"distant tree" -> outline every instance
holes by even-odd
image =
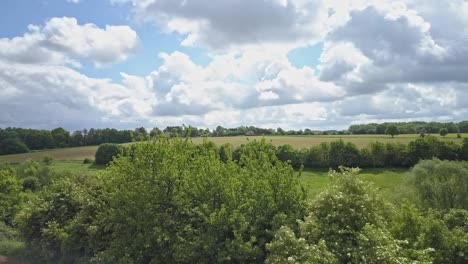
[[[396,134],[397,136],[400,132],[397,126],[393,124],[389,125],[388,125],[385,131],[385,132],[387,135],[391,135],[392,139]]]
[[[448,134],[448,130],[446,128],[442,128],[439,130],[439,134],[444,137]]]
[[[157,127],[153,128],[150,132],[150,137],[154,137],[153,138],[163,133],[162,132],[159,128],[158,128]]]
[[[54,142],[57,147],[66,147],[68,144],[70,136],[70,133],[64,129],[60,127],[59,128],[53,129],[51,132]]]
[[[25,153],[29,151],[28,147],[20,140],[17,138],[9,138],[2,140],[0,143],[0,155],[6,154],[10,154]]]
[[[463,160],[468,161],[468,138],[464,138],[463,141],[460,151],[460,159]]]
[[[78,130],[78,131],[73,132],[70,138],[69,142],[71,146],[81,146],[85,145],[84,140],[83,132]]]
[[[101,144],[98,148],[95,155],[95,163],[99,165],[106,165],[114,159],[112,158],[122,153],[122,148],[118,144],[108,143],[104,143],[106,144]]]

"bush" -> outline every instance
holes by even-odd
[[[291,145],[281,145],[283,146],[278,146],[277,149],[276,154],[279,160],[285,162],[290,162],[293,168],[298,169],[301,167],[302,163],[300,152],[292,147]]]
[[[438,159],[434,159],[432,160],[425,160],[418,163],[411,171],[409,177],[409,181],[416,189],[422,203],[427,207],[439,209],[449,209],[453,208],[468,209],[468,162],[442,161]]]
[[[45,156],[44,156],[42,160],[42,162],[46,165],[50,165],[52,164],[53,158],[49,155]]]
[[[0,143],[0,155],[9,154],[27,153],[29,150],[27,146],[20,140],[17,138],[9,138],[2,140]]]
[[[11,225],[19,205],[21,201],[20,190],[20,185],[17,180],[15,176],[10,171],[6,170],[0,170],[0,222],[4,222],[9,225]]]
[[[86,158],[83,160],[83,164],[90,164],[94,162],[92,159]]]
[[[122,147],[117,144],[109,143],[105,143],[107,144],[101,144],[98,148],[95,155],[95,164],[102,165],[108,165],[113,159],[115,157],[122,153]]]
[[[270,252],[267,263],[413,263],[429,263],[426,252],[415,250],[417,254],[416,260],[422,262],[415,262],[402,248],[404,242],[394,238],[387,230],[392,210],[391,206],[380,196],[378,191],[372,185],[357,178],[357,169],[342,169],[340,173],[331,171],[332,184],[313,201],[309,210],[310,214],[300,224],[298,237],[290,228],[283,228],[277,231],[275,238],[267,247]]]
[[[38,179],[34,177],[29,177],[25,179],[24,179],[22,184],[22,188],[23,192],[29,190],[34,192],[40,188],[40,185]]]

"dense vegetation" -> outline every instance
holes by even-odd
[[[421,160],[427,159],[438,158],[444,160],[461,160],[468,161],[468,138],[464,139],[461,145],[452,142],[439,140],[436,136],[425,136],[417,139],[406,145],[398,143],[389,143],[373,142],[369,143],[367,147],[360,149],[350,142],[345,142],[341,139],[336,141],[328,142],[324,142],[317,146],[306,149],[298,150],[288,145],[279,146],[276,151],[278,159],[282,161],[289,161],[294,168],[298,169],[302,165],[308,168],[337,168],[341,165],[351,167],[409,167],[414,165]],[[234,150],[234,156],[242,149],[242,145],[239,149]]]
[[[376,123],[365,124],[355,125],[351,125],[348,130],[350,134],[387,134],[386,129],[387,131],[388,126],[394,125],[398,130],[400,134],[438,134],[443,128],[449,133],[468,133],[468,121],[463,121],[458,123],[422,122],[407,122],[385,123],[378,124]]]
[[[97,145],[105,143],[124,143],[143,140],[156,137],[160,135],[184,137],[188,136],[193,137],[212,137],[270,135],[321,135],[336,134],[340,135],[351,134],[388,134],[392,136],[400,134],[419,134],[424,135],[428,133],[437,134],[444,136],[450,133],[468,133],[468,121],[464,121],[459,123],[414,122],[406,123],[392,123],[357,125],[352,125],[348,130],[340,131],[322,131],[306,129],[302,130],[292,130],[286,131],[281,128],[274,129],[260,128],[252,126],[243,126],[235,128],[226,128],[219,126],[213,130],[198,128],[190,126],[169,126],[162,130],[158,128],[154,128],[149,131],[142,127],[132,130],[100,129],[78,130],[71,133],[63,128],[58,128],[51,130],[42,130],[15,128],[0,129],[0,155],[9,154],[24,153],[30,150],[37,150],[64,147],[73,147],[80,146]]]
[[[95,175],[54,173],[46,166],[52,161],[44,160],[42,165],[32,161],[13,169],[7,166],[0,168],[0,237],[7,241],[24,240],[25,248],[19,254],[28,255],[37,263],[337,263],[466,263],[468,259],[468,184],[467,163],[434,159],[422,161],[412,168],[407,178],[408,190],[404,190],[398,204],[393,204],[381,196],[381,192],[371,184],[357,177],[358,169],[340,168],[339,172],[331,171],[331,184],[310,202],[306,201],[306,191],[299,182],[300,173],[294,171],[288,158],[297,151],[287,146],[276,147],[265,141],[253,141],[233,151],[229,144],[218,147],[209,142],[197,145],[186,139],[163,138],[125,146],[104,171]],[[319,155],[328,156],[328,163],[337,166],[349,162],[347,158],[362,152],[351,145],[338,141],[319,147],[327,150]],[[415,144],[429,145],[432,154],[444,153],[427,142],[441,142],[427,137]],[[387,153],[389,148],[377,144],[369,151],[373,153]],[[375,163],[384,162],[386,155],[377,156]]]

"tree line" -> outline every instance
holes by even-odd
[[[340,168],[330,172],[331,183],[312,200],[306,201],[306,191],[299,182],[300,173],[295,172],[290,163],[279,160],[276,147],[264,140],[250,142],[235,152],[225,151],[223,155],[208,140],[201,144],[194,144],[188,139],[160,137],[154,140],[125,146],[104,171],[96,175],[53,173],[47,166],[31,161],[16,168],[6,167],[0,169],[0,234],[11,239],[22,239],[26,244],[21,254],[26,254],[36,263],[311,263],[468,263],[468,163],[435,159],[421,161],[411,170],[406,179],[409,188],[396,203],[382,196],[379,189],[359,177],[359,169]]]
[[[461,144],[457,144],[451,141],[445,141],[431,135],[416,139],[407,144],[395,143],[369,142],[364,148],[358,148],[353,142],[346,142],[341,139],[329,142],[323,142],[320,144],[309,148],[297,149],[290,145],[270,146],[275,154],[278,160],[285,162],[289,162],[294,169],[299,169],[303,166],[306,168],[337,168],[341,166],[366,168],[369,167],[410,167],[422,160],[436,158],[443,160],[464,161],[468,161],[468,138],[464,139]],[[99,165],[107,165],[114,157],[123,153],[125,148],[117,144],[103,144],[99,146],[95,155],[95,163]],[[222,161],[226,162],[230,160],[238,161],[245,145],[234,147],[228,143],[218,146],[211,142],[207,143],[217,153]]]
[[[72,147],[94,145],[98,145],[104,143],[124,143],[145,140],[156,137],[160,135],[184,137],[213,137],[236,136],[275,135],[327,135],[332,134],[336,135],[357,134],[387,134],[393,136],[400,134],[417,133],[424,135],[428,133],[439,133],[444,136],[450,133],[468,133],[468,121],[464,121],[459,123],[440,123],[432,122],[428,123],[422,122],[396,123],[370,124],[362,125],[352,125],[348,130],[340,131],[321,131],[308,129],[300,130],[284,130],[280,127],[276,129],[266,128],[262,128],[251,126],[242,126],[235,128],[226,128],[219,126],[212,130],[208,129],[189,126],[169,126],[161,130],[157,127],[153,128],[149,131],[143,127],[137,128],[133,130],[120,130],[107,128],[103,129],[87,129],[70,132],[60,127],[52,130],[39,130],[33,129],[11,128],[0,129],[0,155],[7,154],[25,153],[31,150],[36,150],[66,147]]]
[[[349,134],[387,134],[386,129],[387,131],[388,126],[392,125],[396,126],[400,134],[438,134],[443,128],[449,133],[468,133],[468,121],[464,121],[457,123],[450,122],[446,123],[436,122],[426,122],[416,121],[414,122],[397,122],[375,123],[363,124],[351,125],[348,129]]]

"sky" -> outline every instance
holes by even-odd
[[[0,5],[0,127],[18,127],[44,129],[63,127],[69,130],[110,127],[120,129],[163,127],[183,124],[204,128],[250,126],[290,129],[344,129],[353,124],[393,121],[425,121],[456,122],[468,119],[468,0],[410,0],[209,0],[1,0]]]

